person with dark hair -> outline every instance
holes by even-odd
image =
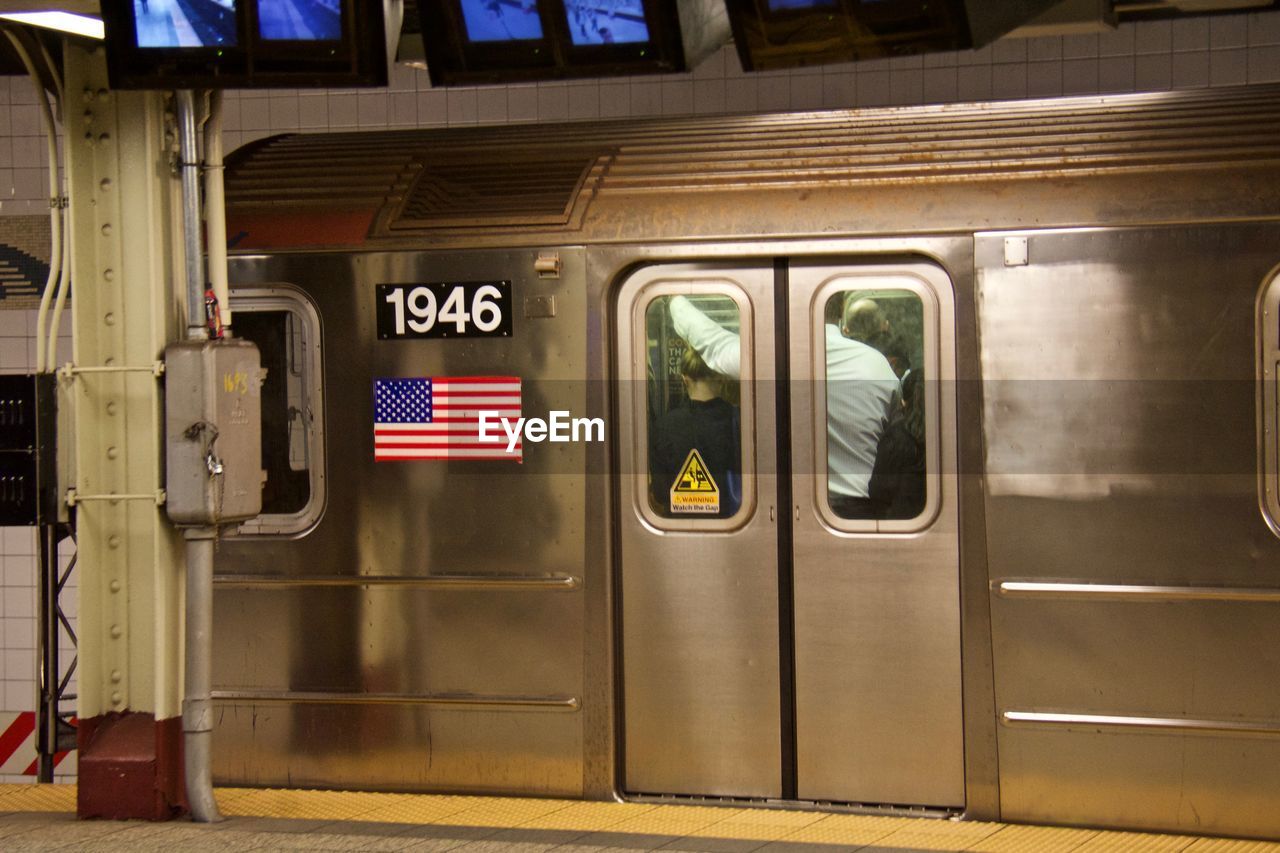
[[[903,396],[901,406],[891,419],[879,443],[869,485],[869,494],[878,518],[899,520],[914,518],[923,511],[926,497],[926,472],[925,387],[923,370],[917,368],[908,373],[902,384]]]
[[[904,336],[896,333],[890,333],[882,349],[878,347],[899,379],[903,381],[912,368],[909,345]]]
[[[661,417],[656,425],[650,460],[650,489],[654,507],[666,514],[691,512],[708,517],[726,518],[735,514],[741,502],[741,455],[739,435],[739,415],[736,407],[725,399],[727,377],[710,369],[693,347],[686,346],[681,359],[680,373],[687,400]],[[718,505],[713,509],[683,510],[672,503],[672,491],[695,449],[713,482]]]

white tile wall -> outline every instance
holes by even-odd
[[[13,713],[32,712],[37,708],[37,652],[38,574],[34,528],[0,528],[0,724],[7,724]],[[36,314],[35,310],[0,310],[0,373],[25,373],[34,370]],[[61,321],[58,350],[59,364],[70,359],[70,318],[68,310]],[[74,622],[78,601],[74,572],[61,598],[66,615]],[[55,779],[74,779],[75,763],[72,756],[56,768]],[[63,636],[61,642],[64,671],[73,651],[68,637]],[[33,778],[10,773],[0,773],[0,782],[32,782]],[[60,564],[64,570],[73,552],[70,543],[64,543],[60,551]],[[34,746],[29,742],[26,746],[34,760]],[[74,675],[68,688],[75,693]]]
[[[425,127],[895,105],[1154,90],[1280,82],[1280,10],[1261,13],[1125,25],[1110,33],[1001,41],[980,50],[744,75],[732,46],[720,50],[690,74],[432,90],[425,73],[397,66],[386,90],[283,90],[227,92],[224,119],[226,149],[279,132]],[[32,711],[35,706],[35,587],[34,536],[29,529],[4,529],[0,539],[0,711]],[[0,215],[47,213],[47,155],[32,85],[23,77],[0,78]],[[34,363],[34,311],[0,311],[0,372],[29,372]],[[65,606],[75,612],[75,585],[70,586]],[[73,759],[60,768],[60,775],[74,774]],[[69,350],[67,319],[60,346]]]
[[[999,41],[980,50],[746,75],[731,46],[720,50],[690,74],[432,90],[424,72],[397,66],[387,89],[372,91],[336,90],[278,90],[230,92],[225,105],[226,141],[228,149],[271,134],[301,130],[342,130],[441,126],[895,105],[1221,86],[1280,81],[1280,11],[1124,25],[1107,33]],[[44,148],[38,108],[25,78],[0,78],[0,213],[40,213],[45,209]]]

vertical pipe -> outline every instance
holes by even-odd
[[[187,338],[193,340],[203,339],[208,336],[204,320],[204,282],[201,246],[198,149],[193,91],[188,90],[176,91],[177,116],[179,128],[185,267],[187,294]]]
[[[229,301],[228,284],[223,152],[222,135],[222,93],[216,90],[212,95],[209,118],[204,131],[206,169],[204,182],[209,279],[220,309],[222,323],[226,327],[232,326],[232,313]]]
[[[63,222],[63,238],[62,243],[63,259],[57,287],[57,295],[52,306],[47,338],[47,351],[46,366],[50,372],[57,371],[57,348],[61,319],[70,287],[70,271],[73,248],[70,224],[70,211],[68,206],[61,211],[64,215]]]
[[[39,539],[40,593],[39,680],[37,750],[37,781],[41,783],[53,783],[54,756],[57,751],[59,663],[58,656],[58,570],[56,525],[47,521],[37,526]]]
[[[60,278],[64,253],[62,246],[63,239],[56,127],[48,98],[31,57],[19,38],[7,29],[2,31],[20,58],[30,77],[35,88],[47,139],[49,166],[48,174],[51,215],[51,254],[49,271],[37,314],[36,353],[36,372],[41,373],[52,366],[46,364],[45,334],[50,303]]]
[[[213,795],[211,779],[212,706],[211,694],[212,684],[211,642],[213,623],[213,568],[216,531],[212,528],[196,528],[185,531],[187,590],[185,641],[185,696],[183,706],[184,750],[184,769],[187,797],[193,819],[200,822],[214,822],[222,819]]]
[[[192,528],[185,532],[187,570],[185,644],[185,696],[183,704],[184,748],[184,772],[188,802],[193,819],[202,823],[222,820],[213,795],[211,774],[212,709],[211,705],[213,561],[216,528]],[[193,91],[184,90],[176,93],[179,128],[185,262],[187,293],[187,335],[189,340],[205,340],[207,336],[204,314],[204,282],[201,245],[197,128]]]

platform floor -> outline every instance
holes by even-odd
[[[227,820],[216,824],[79,821],[74,818],[76,788],[70,785],[0,785],[0,851],[129,851],[134,852],[293,850],[495,852],[513,850],[523,853],[591,853],[602,850],[675,850],[714,853],[826,853],[830,851],[978,851],[982,853],[1144,851],[1203,853],[1280,853],[1280,843],[975,822],[727,807],[604,803],[555,800],[288,790],[218,789],[215,796]]]

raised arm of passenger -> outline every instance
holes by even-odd
[[[675,332],[696,351],[708,367],[717,372],[734,379],[740,378],[741,345],[738,334],[725,329],[706,316],[685,297],[678,295],[670,299],[669,308]]]

